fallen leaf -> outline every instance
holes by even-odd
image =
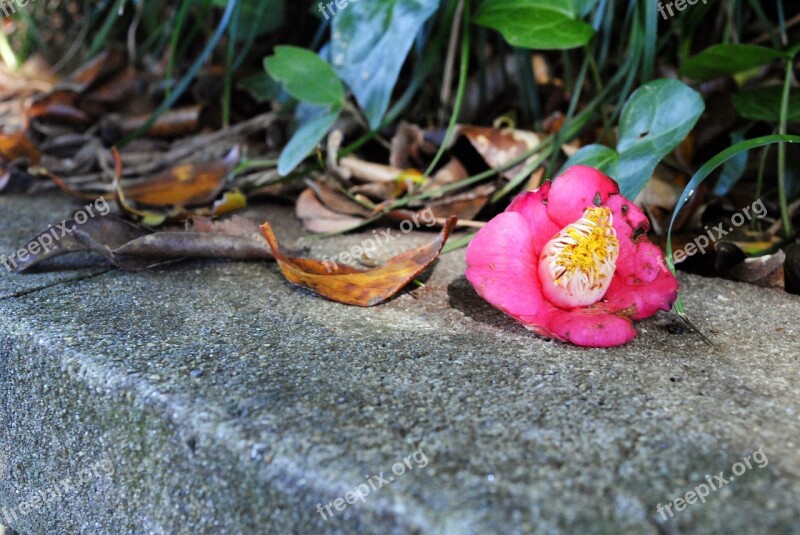
[[[129,271],[141,270],[161,263],[189,259],[273,260],[272,253],[257,224],[244,218],[236,217],[220,221],[212,221],[205,218],[196,218],[186,230],[168,230],[152,233],[141,227],[114,216],[94,217],[79,225],[72,218],[63,223],[68,228],[74,228],[74,232],[68,233],[56,240],[48,240],[48,246],[36,254],[28,256],[24,261],[16,260],[15,273],[23,272],[48,259],[75,252],[93,252],[99,254],[118,268]],[[40,238],[51,234],[50,226],[25,243],[42,242]]]
[[[459,130],[460,134],[459,139],[466,139],[472,147],[483,159],[490,169],[495,169],[501,167],[518,158],[541,143],[540,136],[532,132],[506,128],[498,128],[467,126],[461,126]],[[510,169],[500,174],[507,178],[512,179],[527,165],[536,157],[532,157]],[[455,149],[460,140],[456,140]]]
[[[748,258],[738,265],[728,270],[727,277],[736,280],[768,288],[778,288],[782,289],[785,287],[784,272],[784,263],[786,259],[785,253],[781,250],[776,253],[754,258]]]
[[[226,178],[239,161],[239,153],[238,148],[234,148],[222,162],[215,162],[182,164],[169,169],[158,175],[134,184],[126,184],[123,188],[125,198],[147,206],[157,207],[180,206],[194,206],[207,204],[211,202],[217,197],[224,187]]]
[[[493,184],[483,184],[469,191],[429,203],[427,207],[434,215],[437,219],[455,216],[459,219],[474,219],[481,210],[486,206],[491,196],[497,189]]]
[[[305,229],[313,233],[326,233],[345,232],[357,227],[363,223],[362,218],[340,213],[332,210],[323,205],[315,193],[311,188],[307,188],[299,196],[296,203],[296,215],[302,222]]]
[[[364,270],[339,265],[332,261],[324,262],[313,259],[287,257],[281,253],[277,240],[268,222],[262,225],[261,230],[272,250],[281,271],[288,281],[334,301],[345,304],[365,307],[377,305],[386,301],[396,294],[429,266],[439,255],[458,219],[452,216],[447,222],[443,229],[433,242],[413,249],[396,256],[380,267]]]
[[[28,138],[25,134],[21,133],[15,134],[0,134],[0,192],[8,185],[11,175],[10,167],[16,162],[21,161],[25,161],[30,165],[38,165],[40,161],[40,154],[38,150]]]
[[[40,245],[41,252],[29,256],[24,260],[17,260],[15,272],[21,273],[35,266],[48,259],[74,252],[94,252],[115,263],[113,249],[122,245],[145,234],[144,230],[135,225],[114,216],[93,217],[79,226],[72,218],[58,225],[50,226],[27,241],[25,245],[36,243]],[[75,231],[59,236],[63,231],[59,229],[73,229]],[[57,239],[52,239],[53,233],[51,227],[55,227]]]
[[[38,150],[25,134],[21,133],[15,134],[6,134],[0,135],[0,158],[8,162],[12,162],[19,159],[27,159],[31,165],[38,165],[40,158],[40,154]]]
[[[154,124],[147,130],[146,134],[151,137],[171,139],[191,134],[199,130],[201,125],[201,119],[204,109],[202,105],[194,105],[170,110],[159,116]],[[120,128],[123,133],[128,134],[136,131],[151,119],[152,113],[123,118],[120,124]]]
[[[207,218],[197,218],[193,220],[190,228],[184,231],[163,231],[147,235],[134,240],[114,250],[115,255],[122,256],[148,257],[162,260],[196,258],[220,258],[236,260],[273,260],[270,248],[260,232],[259,225],[245,218],[235,216],[227,220],[213,221]]]

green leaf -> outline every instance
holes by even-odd
[[[684,140],[692,129],[702,114],[705,106],[702,98],[698,93],[679,81],[671,79],[659,79],[643,85],[630,96],[623,110],[620,122],[620,137],[617,148],[620,155],[616,177],[623,194],[633,200],[643,188],[652,175],[658,163]]]
[[[512,2],[508,0],[487,0],[482,5],[474,20],[477,24],[498,30],[509,44],[516,47],[543,50],[558,50],[576,48],[587,44],[594,34],[594,30],[590,25],[575,19],[572,14],[574,7],[571,3],[529,0],[520,2]],[[557,9],[550,4],[561,4]]]
[[[571,157],[567,161],[558,175],[569,167],[576,165],[585,165],[593,167],[612,177],[616,175],[616,169],[619,158],[619,154],[615,150],[605,146],[597,144],[593,144],[581,148]]]
[[[744,44],[721,44],[709,47],[700,53],[685,60],[680,70],[680,74],[699,81],[703,81],[717,77],[736,74],[771,62],[785,56],[785,52],[756,45]]]
[[[338,10],[332,22],[331,58],[337,73],[347,83],[368,119],[371,128],[378,128],[387,110],[402,67],[417,36],[425,23],[435,12],[441,0],[365,0],[349,3],[344,0],[344,7]]]
[[[686,204],[697,189],[712,172],[732,158],[740,154],[766,145],[783,142],[794,143],[800,143],[800,136],[788,135],[771,135],[740,142],[724,150],[705,163],[695,174],[684,189],[674,210],[670,223],[667,236],[667,260],[674,273],[674,264],[672,260],[671,234],[675,222],[682,207]]]
[[[338,118],[341,111],[341,105],[330,107],[314,107],[311,115],[298,129],[283,150],[279,158],[278,171],[281,176],[289,174],[310,154],[333,126]]]
[[[484,15],[491,12],[513,10],[523,8],[540,8],[561,13],[571,18],[575,18],[580,12],[576,4],[581,4],[581,1],[563,0],[485,0],[480,6],[477,15]]]
[[[264,59],[266,69],[273,78],[283,83],[288,93],[298,100],[312,104],[323,105],[340,105],[344,100],[344,89],[335,71],[327,62],[309,50],[292,46],[276,46],[275,55]]]
[[[732,96],[734,106],[741,116],[751,120],[773,122],[778,122],[780,118],[783,88],[779,86],[743,91]],[[793,122],[800,121],[800,90],[791,90],[790,95],[787,120]]]
[[[670,223],[667,236],[667,250],[666,261],[671,271],[675,274],[671,235],[674,224],[682,208],[688,201],[697,189],[713,171],[731,159],[736,157],[740,154],[766,145],[783,142],[800,143],[800,136],[782,135],[771,135],[740,142],[718,154],[702,166],[690,180],[675,207]],[[714,345],[693,323],[686,313],[681,294],[679,294],[673,309],[683,320],[709,344]]]

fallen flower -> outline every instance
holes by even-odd
[[[624,344],[637,336],[631,321],[651,317],[659,310],[669,310],[677,298],[678,282],[672,273],[665,268],[661,250],[646,238],[650,223],[639,208],[620,194],[616,183],[598,170],[585,166],[573,166],[551,183],[546,183],[535,191],[519,194],[505,211],[494,218],[475,236],[468,247],[466,277],[483,298],[539,335],[590,347],[611,347]]]

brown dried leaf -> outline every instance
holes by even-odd
[[[296,215],[302,222],[305,229],[313,233],[324,233],[345,232],[359,226],[363,222],[362,218],[352,216],[333,211],[322,204],[312,189],[308,188],[300,194],[297,200],[296,207]]]
[[[311,181],[307,181],[308,186],[313,190],[317,197],[326,207],[342,214],[361,217],[369,217],[372,213],[372,211],[353,200],[333,186],[330,182],[323,179],[315,182]]]
[[[785,254],[781,249],[777,253],[755,258],[749,258],[740,264],[734,267],[726,273],[729,278],[763,287],[783,289],[785,285],[784,276],[784,265],[786,258]]]
[[[223,161],[192,164],[183,164],[172,168],[154,177],[132,185],[125,185],[123,189],[125,198],[144,205],[156,207],[183,206],[196,206],[210,203],[217,197],[224,187],[226,177],[235,167],[239,159],[239,150],[234,148]]]
[[[30,256],[24,260],[18,260],[15,272],[19,273],[29,269],[48,259],[56,257],[73,252],[95,252],[115,263],[114,249],[145,234],[144,230],[128,222],[113,216],[89,218],[85,223],[78,225],[72,218],[54,227],[57,239],[52,239],[53,231],[50,226],[26,242],[24,246],[35,243],[40,245],[41,252]],[[61,229],[76,229],[72,232],[64,234]],[[42,246],[47,243],[47,247]]]
[[[396,256],[383,266],[366,270],[361,270],[332,263],[327,264],[318,260],[287,257],[281,253],[277,240],[268,222],[260,228],[269,243],[282,273],[291,283],[303,287],[331,300],[345,304],[364,307],[373,306],[384,302],[396,294],[423,271],[437,258],[456,223],[457,218],[450,218],[441,232],[434,241]]]
[[[165,139],[171,139],[191,134],[199,130],[201,123],[201,119],[204,108],[200,105],[194,105],[170,110],[161,115],[147,131],[148,136]],[[123,119],[120,126],[123,133],[129,134],[135,131],[149,121],[152,114],[149,113]]]
[[[30,165],[38,165],[40,161],[40,155],[39,151],[27,137],[24,133],[19,133],[15,134],[0,134],[0,192],[8,185],[11,175],[10,167],[16,162],[21,160],[25,161]]]
[[[38,150],[28,138],[25,134],[21,133],[15,134],[4,134],[0,135],[0,158],[8,162],[12,162],[21,159],[27,159],[31,165],[38,165],[40,158],[40,154]]]
[[[215,222],[202,218],[195,221],[193,230],[181,231],[163,231],[141,237],[126,244],[113,251],[118,256],[148,257],[160,260],[196,258],[221,258],[239,260],[272,260],[273,256],[269,247],[260,232],[257,224],[247,219],[237,217],[221,222]]]
[[[459,219],[472,220],[485,207],[491,196],[497,189],[495,185],[491,184],[484,184],[466,192],[448,197],[441,200],[429,203],[428,207],[433,213],[436,218],[447,218],[451,216],[455,216]]]
[[[146,230],[129,222],[113,216],[91,218],[81,225],[77,225],[72,219],[64,223],[75,231],[53,241],[46,249],[17,263],[16,272],[22,272],[48,259],[74,252],[96,252],[121,269],[132,271],[147,268],[159,263],[192,258],[246,260],[273,260],[272,252],[260,231],[259,225],[249,220],[238,217],[216,222],[203,218],[196,219],[188,230],[171,230],[148,234]],[[34,236],[28,243],[32,243],[52,232],[50,228]]]
[[[460,126],[460,136],[468,140],[472,147],[485,161],[489,168],[496,169],[521,156],[526,152],[536,147],[541,141],[540,136],[532,132],[512,129],[503,129],[486,127],[466,126]],[[532,158],[502,173],[502,176],[510,179],[517,175],[533,158]]]

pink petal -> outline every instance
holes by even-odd
[[[578,309],[570,311],[558,311],[553,314],[550,326],[550,330],[559,337],[580,346],[593,347],[615,347],[626,343],[636,337],[636,332],[630,319],[612,314],[597,314],[589,309]]]
[[[475,235],[467,249],[466,262],[467,266],[466,277],[480,295],[491,304],[506,313],[526,324],[538,333],[548,336],[546,327],[550,314],[556,309],[542,295],[538,274],[538,259],[534,247],[533,234],[525,218],[519,212],[504,212],[494,218]]]
[[[553,181],[549,194],[547,207],[549,218],[562,228],[580,219],[587,208],[596,206],[595,202],[599,196],[600,203],[605,204],[608,200],[610,195],[619,194],[619,188],[613,180],[598,170],[584,165],[576,165],[568,169]]]
[[[631,237],[635,231],[646,232],[650,230],[650,223],[646,216],[641,209],[622,195],[611,195],[605,205],[612,210],[613,218],[613,223],[619,237]]]
[[[620,243],[620,253],[617,263],[617,270],[611,285],[604,298],[610,309],[620,311],[635,307],[635,312],[629,314],[634,319],[643,319],[651,316],[660,310],[669,311],[677,298],[679,286],[678,281],[665,264],[661,250],[644,236],[639,237],[636,241],[618,235]]]
[[[656,279],[648,283],[630,287],[637,291],[643,301],[633,319],[644,319],[652,316],[660,310],[669,311],[677,300],[679,288],[679,283],[673,274],[667,269],[663,270],[659,270]]]
[[[532,232],[534,254],[538,256],[545,244],[562,229],[549,219],[547,210],[548,196],[551,183],[547,182],[533,192],[524,192],[516,196],[505,212],[518,212],[525,218]]]
[[[606,204],[612,211],[614,217],[613,221],[620,245],[620,252],[617,262],[617,268],[613,281],[602,302],[597,304],[608,312],[621,313],[635,319],[641,319],[652,316],[659,310],[669,311],[677,297],[678,283],[666,266],[660,249],[646,238],[644,234],[650,227],[649,221],[642,211],[630,201],[621,195],[612,195]],[[641,234],[633,241],[633,234]]]

